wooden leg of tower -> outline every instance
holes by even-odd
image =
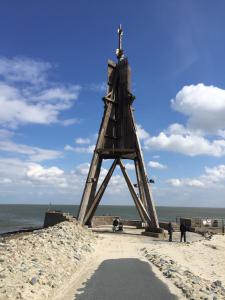
[[[92,199],[90,199],[90,196],[93,195],[97,185],[98,178],[95,178],[96,174],[99,175],[99,174],[98,170],[101,168],[101,164],[102,160],[99,156],[98,153],[95,152],[93,156],[93,157],[86,182],[79,210],[78,215],[78,221],[83,224],[84,224],[84,218],[88,207],[90,202],[92,202]]]
[[[147,209],[144,202],[144,196],[143,189],[141,187],[140,179],[137,168],[136,164],[136,160],[134,161],[135,165],[136,175],[138,188],[139,192],[140,201],[141,201],[145,208],[147,211]],[[140,210],[139,214],[141,214],[141,219],[143,222],[147,222],[147,221],[144,217],[143,213],[142,213],[141,209],[138,210]]]
[[[150,216],[151,220],[150,224],[148,225],[154,228],[159,228],[159,225],[157,215],[154,204],[153,198],[151,192],[150,186],[148,182],[147,173],[145,169],[144,161],[140,143],[137,133],[137,130],[136,125],[134,119],[133,112],[130,108],[130,113],[132,120],[134,132],[136,138],[137,162],[138,167],[140,174],[140,181],[141,181],[143,185],[143,189],[145,194],[145,198],[147,206],[147,210]]]
[[[91,206],[94,200],[95,196],[98,183],[100,173],[101,169],[102,162],[102,158],[99,158],[96,169],[94,176],[94,180],[90,195],[87,208],[86,212],[87,214],[87,212]]]
[[[125,179],[128,186],[130,192],[135,203],[136,207],[143,222],[147,221],[149,224],[151,221],[150,217],[143,204],[136,194],[135,190],[131,181],[126,171],[125,167],[121,161],[120,159],[119,162],[120,167]]]
[[[136,173],[137,181],[140,197],[141,200],[143,204],[147,211],[147,209],[148,209],[146,200],[145,195],[143,184],[142,179],[141,181],[141,176],[140,172],[139,165],[136,159],[135,158],[134,164],[135,162],[135,169]]]
[[[91,220],[99,204],[107,186],[112,175],[114,171],[117,164],[117,160],[114,160],[114,161],[106,176],[104,180],[99,188],[99,189],[95,197],[93,202],[92,203],[85,216],[84,220],[84,224],[89,223]]]
[[[149,225],[154,228],[159,228],[159,225],[157,215],[155,208],[151,191],[148,181],[147,173],[146,173],[143,161],[141,155],[138,156],[138,161],[137,161],[139,168],[140,172],[141,180],[143,183],[143,188],[145,193],[145,197],[147,204],[148,210],[147,210],[150,216],[151,220],[150,224]]]

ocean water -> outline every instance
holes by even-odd
[[[9,205],[7,204],[0,204],[0,233],[17,230],[19,229],[36,226],[41,226],[43,225],[45,213],[48,209],[50,205],[36,205],[22,204],[18,205],[14,204]],[[169,207],[161,206],[156,208],[158,215],[160,221],[176,221],[176,218],[183,217],[209,217],[220,218],[225,219],[225,208],[210,208],[176,207]],[[139,219],[135,206],[124,206],[102,205],[97,209],[96,215],[117,215],[127,219]],[[75,216],[77,215],[79,205],[51,205],[51,209],[60,210],[64,212],[68,212]]]

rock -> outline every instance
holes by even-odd
[[[74,270],[81,260],[85,257],[84,253],[92,250],[92,245],[96,238],[93,234],[79,225],[65,223],[61,223],[61,230],[54,226],[50,229],[31,233],[27,236],[4,242],[0,239],[0,296],[3,292],[6,299],[47,299],[52,289],[57,288],[64,283],[66,279],[73,274]],[[41,288],[43,284],[45,287],[43,292]],[[46,286],[48,282],[50,286]]]
[[[31,261],[36,262],[39,260],[36,258],[32,258]]]
[[[217,280],[213,282],[212,285],[213,286],[217,287],[221,287],[222,286],[222,282],[219,280]]]
[[[163,272],[163,275],[167,277],[168,278],[169,278],[173,277],[172,272],[169,270],[167,270]]]
[[[14,268],[13,267],[9,265],[7,268],[9,271],[9,272],[13,272],[14,270]]]
[[[192,284],[199,284],[200,280],[198,277],[193,277],[192,280]]]
[[[27,272],[28,270],[28,268],[21,268],[20,271],[23,272]]]
[[[30,284],[35,285],[37,282],[37,277],[33,277],[30,281]]]

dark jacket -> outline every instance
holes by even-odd
[[[182,232],[186,232],[187,230],[186,225],[185,224],[181,224],[180,227],[180,231]]]
[[[114,219],[113,224],[113,226],[118,226],[119,223],[117,219]]]
[[[171,223],[169,223],[168,226],[168,233],[172,233],[174,231],[173,227]]]

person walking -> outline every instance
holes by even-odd
[[[168,227],[169,241],[170,242],[172,242],[172,238],[173,232],[174,230],[171,222],[169,222]]]
[[[181,243],[183,239],[185,243],[186,241],[186,234],[187,228],[184,222],[182,222],[180,226],[181,238],[180,236],[180,241]]]

